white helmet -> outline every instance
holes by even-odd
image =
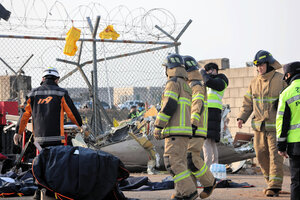
[[[56,68],[54,67],[49,67],[43,71],[43,76],[41,77],[50,76],[48,75],[54,76],[58,78],[60,78],[60,76]]]

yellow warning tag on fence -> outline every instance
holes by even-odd
[[[76,43],[80,38],[80,36],[81,30],[74,27],[70,27],[72,28],[67,32],[67,37],[65,38],[66,42],[63,53],[70,56],[74,56],[76,54],[77,48]]]
[[[121,35],[119,34],[114,30],[113,25],[108,25],[101,33],[100,31],[99,37],[102,39],[108,39],[112,38],[110,39],[115,40]]]

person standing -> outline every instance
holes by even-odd
[[[186,159],[188,143],[192,135],[191,118],[191,98],[192,92],[186,81],[187,79],[187,73],[184,67],[184,63],[182,57],[176,53],[168,55],[164,64],[163,64],[166,68],[166,73],[168,80],[166,84],[162,98],[162,104],[161,109],[157,116],[154,124],[155,128],[153,134],[156,139],[164,139],[165,144],[164,153],[164,163],[166,168],[173,178],[175,186],[175,193],[170,199],[177,200],[181,199],[188,200],[194,200],[198,197],[197,189],[191,177],[191,173],[187,166],[187,159]]]
[[[28,99],[26,103],[25,111],[20,118],[18,128],[13,138],[16,145],[21,141],[22,135],[21,135],[25,129],[30,117],[32,116],[33,131],[34,137],[34,141],[38,143],[43,148],[50,146],[62,145],[68,141],[65,141],[64,128],[64,114],[65,112],[74,124],[76,124],[81,130],[82,122],[81,117],[72,100],[69,96],[67,90],[64,89],[58,86],[58,82],[60,77],[58,72],[56,68],[52,67],[49,67],[43,71],[41,86],[32,90],[28,95]],[[40,191],[39,189],[35,192],[34,199],[40,199]]]
[[[214,63],[209,63],[204,66],[204,69],[200,70],[204,82],[207,88],[208,102],[208,122],[207,139],[205,140],[203,148],[204,160],[209,168],[213,163],[218,163],[218,153],[217,144],[220,140],[221,120],[221,115],[223,107],[222,106],[222,100],[224,92],[227,87],[229,83],[227,78],[224,74],[218,73],[218,65]]]
[[[204,187],[203,191],[200,194],[200,198],[203,199],[209,197],[212,193],[216,185],[216,180],[210,170],[205,163],[201,157],[201,152],[205,139],[207,135],[207,119],[208,115],[207,100],[207,95],[206,88],[202,79],[197,62],[193,57],[189,56],[183,56],[185,66],[188,76],[188,83],[192,90],[192,98],[191,117],[191,121],[193,132],[193,137],[189,140],[187,157],[188,167],[192,174],[193,179],[197,188],[197,179]]]
[[[127,117],[127,119],[133,119],[137,117],[138,115],[137,107],[134,105],[132,107],[131,105],[130,111]]]
[[[237,126],[242,129],[242,124],[246,122],[253,111],[253,116],[251,124],[254,131],[254,147],[257,159],[267,184],[268,185],[264,192],[266,196],[278,196],[282,186],[283,176],[283,158],[278,155],[278,150],[276,146],[276,126],[275,128],[276,113],[279,95],[282,90],[286,87],[286,83],[283,80],[283,74],[274,71],[282,67],[279,62],[275,60],[269,52],[264,50],[260,50],[255,54],[254,64],[257,68],[258,74],[251,82],[247,92],[244,98],[242,107],[237,117]]]
[[[29,93],[27,102],[26,103],[25,112],[22,114],[18,130],[16,130],[16,134],[14,136],[14,141],[17,145],[21,139],[21,135],[25,129],[29,119],[32,116],[33,131],[34,135],[34,140],[37,142],[43,147],[47,146],[60,145],[66,142],[64,134],[64,114],[65,112],[74,124],[81,128],[82,124],[82,119],[72,100],[69,96],[67,90],[64,89],[58,86],[58,81],[60,77],[58,71],[53,67],[48,67],[43,73],[42,81],[40,87],[34,89]]]
[[[282,157],[289,158],[290,163],[291,183],[291,200],[300,200],[300,61],[296,62],[293,62],[283,66],[284,74],[284,79],[289,86],[280,94],[279,99],[279,104],[277,112],[276,121],[277,142],[278,152]]]

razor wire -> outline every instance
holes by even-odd
[[[106,8],[103,4],[96,2],[92,2],[86,5],[83,4],[76,7],[70,11],[68,6],[64,5],[65,1],[41,0],[2,0],[0,3],[12,12],[8,22],[1,20],[0,25],[2,31],[10,34],[35,35],[40,35],[65,36],[70,27],[74,26],[82,30],[81,34],[83,38],[90,37],[91,34],[87,23],[86,22],[86,16],[90,17],[94,21],[97,15],[101,15],[101,18],[99,30],[103,30],[108,25],[114,25],[115,29],[120,35],[121,39],[134,40],[154,40],[167,39],[166,35],[154,28],[155,24],[162,28],[171,35],[178,34],[178,30],[182,28],[184,24],[177,22],[173,14],[168,10],[161,8],[156,8],[148,10],[141,8],[130,9],[123,5],[117,6],[111,9]]]
[[[164,85],[166,81],[165,70],[161,65],[168,54],[175,51],[174,47],[181,44],[167,41],[169,38],[155,27],[156,24],[163,29],[170,35],[175,35],[179,33],[181,25],[177,23],[174,16],[168,11],[164,9],[155,9],[147,10],[140,8],[130,10],[125,6],[118,6],[108,11],[101,3],[91,3],[87,5],[81,5],[69,12],[61,1],[29,0],[0,1],[12,13],[8,22],[0,21],[0,26],[4,35],[0,35],[0,43],[2,47],[0,57],[0,100],[17,100],[21,104],[25,102],[25,97],[30,90],[40,85],[43,69],[49,66],[55,66],[59,71],[61,78],[60,86],[67,89],[84,119],[85,123],[90,123],[92,119],[92,95],[91,90],[93,65],[92,60],[93,55],[92,38],[86,18],[89,17],[94,21],[99,12],[102,13],[98,31],[98,35],[107,25],[114,25],[115,30],[120,34],[118,41],[105,41],[97,39],[97,60],[98,98],[103,105],[110,105],[105,108],[111,122],[114,118],[119,121],[127,118],[132,101],[140,101],[154,106],[159,104]],[[82,50],[80,58],[80,66],[87,79],[86,81],[78,70],[79,51],[72,57],[63,54],[65,43],[64,36],[71,26],[81,29],[81,42],[76,42],[79,50],[82,42]],[[102,112],[101,117],[104,123],[102,128],[107,130],[111,125],[105,120]],[[48,39],[55,37],[59,39]],[[168,42],[159,42],[163,40]]]

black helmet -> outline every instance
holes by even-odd
[[[265,63],[273,64],[275,61],[275,60],[272,55],[272,54],[267,51],[263,50],[261,50],[256,53],[256,54],[253,62],[255,66]]]
[[[192,57],[190,56],[183,56],[184,63],[186,71],[189,72],[196,70],[200,69],[199,68],[197,61]]]
[[[298,61],[290,63],[289,63],[283,66],[284,76],[285,77],[287,73],[291,73],[292,75],[300,73],[300,62]]]
[[[166,59],[163,65],[170,69],[177,67],[181,67],[179,66],[184,65],[184,62],[182,56],[178,55],[180,54],[173,53],[175,54],[169,54]]]

